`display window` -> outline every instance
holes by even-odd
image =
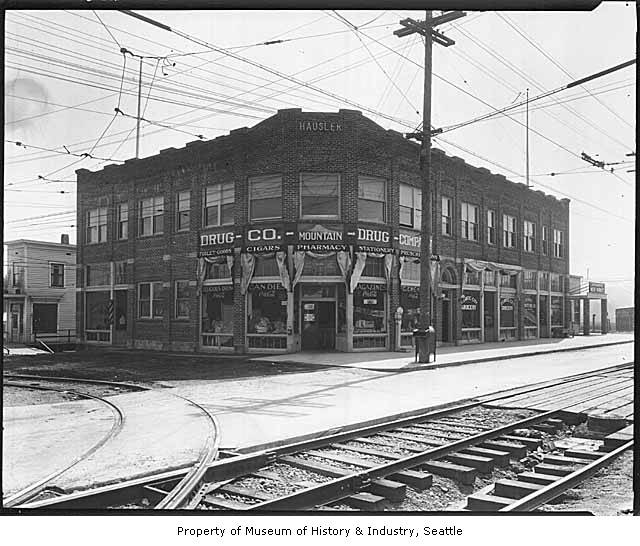
[[[532,295],[525,295],[523,303],[523,310],[524,314],[523,319],[525,328],[528,327],[537,327],[537,311],[536,296]]]
[[[563,298],[559,297],[553,297],[553,295],[550,299],[551,309],[551,324],[554,326],[561,326],[563,322],[562,317],[563,319],[562,306]]]
[[[247,332],[250,334],[277,334],[286,335],[287,319],[287,295],[286,291],[282,289],[280,285],[275,283],[267,283],[264,285],[253,285],[250,287]]]
[[[510,297],[501,297],[500,300],[500,324],[501,328],[510,328],[515,327],[515,303],[514,298]]]
[[[384,285],[371,285],[361,284],[356,289],[353,296],[354,308],[353,312],[354,328],[354,333],[385,333],[387,330],[387,323],[385,310],[386,306],[386,293]]]
[[[232,285],[219,285],[217,286],[207,286],[203,287],[202,296],[202,307],[201,338],[203,346],[233,347],[233,306],[234,302]]]
[[[110,293],[107,291],[99,291],[95,292],[86,292],[86,330],[108,330],[110,327],[108,316],[108,310],[110,299]]]
[[[480,292],[467,292],[465,291],[461,299],[462,321],[462,328],[479,329],[480,327]]]
[[[418,287],[402,287],[400,298],[400,305],[403,309],[403,313],[401,323],[401,332],[411,332],[418,327],[419,322],[420,310],[419,291]]]

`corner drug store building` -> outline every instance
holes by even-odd
[[[191,351],[262,351],[293,352],[304,350],[394,350],[412,345],[411,332],[417,321],[421,214],[419,147],[395,131],[386,130],[356,111],[313,113],[288,108],[255,125],[209,141],[195,141],[148,158],[133,160],[95,172],[78,170],[78,333],[86,342],[143,348]],[[543,337],[558,334],[567,324],[565,289],[568,273],[569,203],[527,188],[434,149],[432,153],[434,258],[430,261],[434,279],[433,315],[439,342],[452,344]]]

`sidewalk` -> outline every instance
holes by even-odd
[[[252,361],[285,362],[322,366],[332,366],[365,369],[366,370],[395,372],[402,371],[413,371],[418,369],[448,367],[453,366],[543,354],[594,348],[633,342],[634,336],[630,333],[612,333],[604,335],[578,336],[573,338],[559,339],[540,339],[525,341],[476,344],[471,345],[439,347],[436,354],[436,362],[421,364],[416,362],[414,352],[362,352],[350,353],[328,352],[306,352],[291,354],[256,357]]]

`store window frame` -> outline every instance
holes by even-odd
[[[466,202],[462,202],[460,207],[461,211],[460,219],[461,231],[461,238],[466,240],[478,242],[479,214],[480,210],[479,206]]]
[[[422,194],[421,189],[407,184],[399,183],[399,226],[416,229],[421,229],[422,215],[422,202],[421,204]],[[411,196],[411,203],[404,201],[403,203],[403,190],[407,198],[407,192],[409,192]],[[406,215],[407,211],[410,216],[410,222],[403,221],[403,214]]]
[[[515,249],[517,246],[517,221],[516,217],[507,214],[503,214],[503,248]]]
[[[87,210],[86,223],[86,244],[97,244],[107,242],[107,207],[98,207]]]
[[[190,281],[186,280],[176,280],[174,283],[174,319],[180,320],[189,319],[191,315],[191,298]],[[181,303],[186,303],[186,313],[181,313]],[[186,292],[186,296],[183,292],[181,296],[181,285]]]
[[[248,177],[249,197],[249,221],[275,220],[283,218],[283,176],[280,174],[273,174],[269,175],[264,175]],[[268,200],[272,201],[275,200],[279,203],[279,214],[275,215],[257,213],[256,209],[260,208],[256,206],[256,202],[263,202]],[[259,197],[255,195],[256,191],[256,185],[263,184],[267,185],[272,184],[277,181],[279,188],[278,195],[269,197]]]
[[[202,221],[203,227],[214,227],[226,225],[232,225],[234,221],[235,197],[235,186],[233,182],[220,182],[218,183],[210,184],[203,188],[202,213]],[[210,211],[215,210],[215,215],[216,221],[210,221]],[[230,218],[228,215],[231,209]]]
[[[497,212],[493,209],[487,209],[487,244],[495,246],[497,243]]]
[[[153,320],[163,320],[165,313],[163,297],[163,286],[161,281],[148,281],[138,283],[137,297],[138,317],[140,319]],[[149,298],[142,298],[142,288],[147,285],[149,286]],[[149,304],[149,310],[147,315],[142,312],[142,304],[148,302]],[[156,313],[156,307],[160,307],[163,313]]]
[[[117,240],[124,240],[128,239],[129,211],[129,207],[128,202],[118,203],[116,211],[117,217]]]
[[[441,231],[442,235],[450,237],[454,236],[453,235],[452,229],[453,217],[452,219],[453,211],[453,202],[452,198],[445,196],[441,196]]]
[[[138,205],[138,235],[141,237],[149,237],[164,234],[164,196],[160,195],[150,197],[146,197],[139,200]],[[149,220],[148,224],[145,220]]]
[[[65,288],[65,264],[57,262],[50,262],[50,287],[55,288]]]
[[[523,247],[524,251],[532,253],[536,252],[536,223],[525,219],[523,223]]]
[[[358,175],[358,221],[376,223],[387,223],[387,180],[380,177],[365,175]],[[366,188],[363,186],[363,182],[366,187],[366,183],[382,184],[381,199],[368,198],[364,196]],[[379,216],[375,213],[371,216],[364,215],[364,207],[361,205],[374,203],[376,207],[381,207]],[[368,197],[372,197],[371,192]]]
[[[341,190],[342,182],[340,173],[309,172],[305,172],[299,174],[300,215],[300,219],[314,219],[337,220],[341,219]],[[335,199],[336,203],[336,210],[335,214],[314,214],[305,213],[305,197],[314,197],[314,195],[309,196],[305,196],[304,192],[305,184],[305,177],[335,177],[336,189],[336,195]]]
[[[191,226],[191,190],[183,190],[176,193],[176,232],[189,231]]]

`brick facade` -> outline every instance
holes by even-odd
[[[336,113],[309,113],[287,108],[249,129],[242,128],[210,141],[195,141],[180,149],[169,148],[150,158],[128,160],[122,166],[108,166],[97,172],[78,170],[78,267],[77,330],[84,341],[111,343],[139,348],[192,351],[208,350],[201,339],[202,284],[199,278],[199,235],[235,230],[239,242],[249,223],[248,177],[271,174],[282,176],[282,219],[252,223],[249,227],[259,229],[301,223],[300,178],[303,173],[336,173],[340,175],[339,219],[304,221],[340,230],[353,226],[375,230],[390,229],[396,256],[384,294],[387,324],[384,348],[397,349],[393,328],[395,312],[400,303],[401,282],[398,276],[399,184],[420,187],[419,147],[395,131],[385,130],[355,110],[341,110]],[[462,341],[461,311],[457,302],[465,289],[463,285],[465,262],[487,262],[498,272],[500,267],[558,274],[564,278],[569,272],[569,202],[530,189],[434,149],[432,154],[433,200],[433,252],[440,257],[440,273],[447,263],[456,271],[456,287],[450,287],[451,343]],[[358,175],[368,175],[386,179],[386,202],[387,218],[385,224],[358,222]],[[235,191],[232,226],[203,228],[204,188],[209,184],[231,182]],[[233,342],[226,350],[247,351],[247,297],[238,290],[242,274],[240,245],[235,245],[233,275]],[[126,311],[117,309],[115,321],[101,332],[86,331],[87,293],[102,292],[92,300],[103,302],[91,306],[91,313],[100,313],[106,300],[126,299]],[[143,198],[163,196],[162,234],[139,236],[139,203]],[[87,268],[106,263],[114,270],[116,262],[127,262],[127,282],[87,286]],[[107,237],[105,242],[87,242],[87,212],[100,207],[107,208]],[[158,282],[155,306],[163,310],[158,318],[139,318],[139,284]],[[461,238],[460,206],[463,201],[479,207],[478,242]],[[190,190],[190,229],[181,232],[176,229],[178,191]],[[190,292],[188,298],[189,318],[176,318],[176,281],[189,281]],[[512,249],[502,247],[502,214],[509,214],[517,219],[516,246]],[[441,196],[453,199],[452,235],[441,235]],[[523,220],[533,221],[536,226],[536,252],[525,252],[523,245]],[[125,202],[128,206],[128,238],[118,241],[117,206]],[[487,242],[486,210],[496,210],[496,246]],[[553,229],[564,233],[564,257],[553,258]],[[435,328],[442,333],[442,293],[436,284]],[[289,351],[300,346],[298,322],[286,335]],[[541,226],[547,226],[551,237],[548,255],[542,255]],[[348,340],[343,350],[353,349],[353,324],[345,329]],[[290,311],[300,305],[300,286],[289,296],[297,300],[286,308]],[[291,269],[293,245],[284,246]],[[352,295],[347,296],[347,308],[353,310]],[[353,245],[348,247],[351,258],[355,261]],[[520,272],[517,295],[522,294]],[[519,325],[518,336],[523,335],[523,326]],[[288,316],[289,328],[294,317]]]

